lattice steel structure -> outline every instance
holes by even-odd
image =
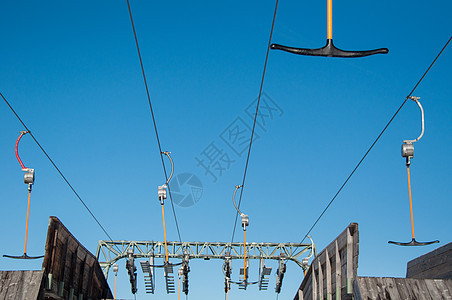
[[[98,244],[96,256],[103,271],[107,279],[110,267],[120,259],[128,257],[128,250],[132,249],[134,258],[146,258],[154,260],[156,258],[165,258],[165,251],[164,242],[160,241],[117,241],[101,240]],[[225,259],[225,255],[228,250],[231,259],[243,259],[243,243],[207,242],[168,242],[168,257],[171,259],[183,259],[185,250],[187,250],[189,255],[189,259]],[[305,270],[308,264],[306,259],[300,260],[303,254],[311,256],[316,252],[314,243],[305,244],[295,243],[246,243],[247,259],[263,259],[280,260],[282,255],[285,260],[291,260]]]

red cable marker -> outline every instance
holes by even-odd
[[[22,168],[22,170],[26,169],[24,165],[19,156],[18,151],[18,146],[20,141],[23,136],[24,135],[28,133],[27,131],[21,131],[19,136],[16,142],[15,149],[15,153],[16,157]]]
[[[16,157],[21,166],[23,172],[25,172],[24,177],[24,183],[28,185],[28,198],[27,215],[26,222],[25,239],[24,254],[20,256],[3,255],[4,257],[18,259],[37,259],[45,256],[41,256],[33,257],[27,255],[27,246],[28,228],[29,218],[30,202],[32,187],[34,183],[34,169],[26,168],[23,163],[19,156],[18,149],[19,143],[21,139],[24,135],[28,133],[28,131],[21,131],[15,145],[15,151]]]

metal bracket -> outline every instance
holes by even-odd
[[[420,134],[416,139],[412,140],[404,140],[402,146],[401,151],[402,157],[406,157],[406,164],[407,166],[411,164],[410,160],[414,157],[414,146],[413,144],[421,139],[424,133],[425,126],[424,117],[424,111],[422,106],[420,102],[419,101],[420,97],[410,96],[409,99],[413,100],[417,104],[420,109],[421,113],[421,132]]]
[[[276,273],[276,283],[275,292],[279,294],[281,291],[281,289],[285,272],[286,272],[285,256],[286,255],[282,254],[280,256],[279,266]]]
[[[266,267],[264,263],[264,259],[261,259],[260,262],[260,275],[259,286],[259,290],[266,290],[268,289],[269,281],[269,277],[267,276],[270,276],[272,269],[271,267]]]
[[[233,203],[236,209],[240,215],[242,220],[242,226],[244,231],[246,231],[246,228],[249,224],[249,219],[248,215],[246,215],[240,211],[236,204],[235,200],[235,196],[238,189],[244,186],[242,185],[236,185],[235,188],[235,190],[233,194]]]
[[[155,289],[154,274],[155,270],[154,263],[154,257],[152,256],[151,255],[148,261],[140,261],[141,266],[144,276],[144,280],[146,293],[149,293],[154,294]]]
[[[137,290],[137,272],[136,274],[137,269],[135,265],[134,264],[133,250],[129,248],[127,252],[128,256],[128,260],[126,262],[126,267],[128,271],[129,276],[131,285],[131,290],[132,294],[136,294]]]

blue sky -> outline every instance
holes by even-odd
[[[163,240],[157,186],[165,183],[125,1],[14,1],[1,3],[0,91],[9,101],[114,239],[137,240]],[[347,1],[333,2],[333,34],[335,46],[347,50],[360,50],[388,47],[389,54],[357,59],[304,57],[276,51],[270,53],[263,91],[281,110],[256,130],[259,137],[252,150],[241,209],[251,217],[246,239],[257,242],[299,242],[451,35],[450,1]],[[163,150],[171,151],[177,174],[192,173],[202,181],[203,193],[198,203],[189,207],[175,206],[183,241],[230,241],[235,213],[232,201],[234,186],[241,183],[246,156],[235,153],[221,138],[221,133],[237,120],[252,124],[245,110],[257,98],[275,2],[266,1],[186,2],[131,1],[134,17]],[[311,234],[320,251],[352,221],[360,225],[360,246],[359,275],[405,277],[407,261],[432,250],[436,247],[403,248],[387,244],[388,240],[409,241],[411,237],[405,163],[399,152],[402,140],[416,138],[421,129],[418,107],[409,101]],[[450,91],[452,59],[450,45],[413,95],[420,97],[425,110],[426,128],[424,137],[417,143],[411,169],[416,238],[421,241],[439,239],[443,245],[451,241],[450,196],[452,189],[448,150],[452,148]],[[36,182],[32,196],[28,251],[30,255],[43,254],[49,215],[56,215],[93,254],[99,240],[107,238],[30,138],[26,135],[21,143],[21,156],[25,164],[36,169]],[[0,172],[2,213],[0,237],[2,254],[22,254],[27,194],[22,173],[14,155],[14,144],[22,127],[4,102],[0,107]],[[280,1],[273,37],[275,43],[312,48],[324,46],[326,38],[326,2]],[[192,261],[190,277],[190,299],[220,299],[224,296],[221,262]],[[212,142],[234,161],[215,181],[195,161]],[[303,278],[301,269],[289,262],[280,299],[292,297]],[[232,289],[230,299],[276,299],[273,290],[275,279],[272,274],[269,292],[258,292],[254,286],[245,292]],[[0,269],[40,269],[41,261],[14,261],[1,257]],[[141,271],[137,299],[175,299],[164,293],[163,275],[157,279],[157,296],[145,296]],[[120,261],[118,297],[132,300],[124,263]],[[168,240],[178,240],[174,222],[168,221]],[[238,264],[233,266],[233,276],[238,276]],[[249,276],[258,276],[256,267]],[[173,219],[167,206],[167,218]],[[277,264],[269,262],[275,272]]]

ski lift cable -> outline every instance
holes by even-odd
[[[135,27],[134,25],[132,13],[130,5],[129,0],[127,0],[127,4],[130,18],[131,24],[133,31],[136,46],[144,82],[151,115],[159,151],[163,169],[166,181],[169,181],[167,174],[160,141],[158,132],[155,118],[152,105],[148,86],[144,68],[140,50],[137,36]],[[178,235],[180,243],[182,242],[179,228],[175,210],[169,185],[167,186],[173,214]]]
[[[101,229],[112,242],[113,240],[109,234],[86,204],[78,193],[55,163],[44,149],[20,117],[1,92],[0,91],[0,95],[4,101],[28,133],[56,170],[60,175],[79,200],[95,221]],[[118,250],[120,249],[116,246]]]
[[[243,178],[241,186],[242,186],[240,193],[238,205],[238,209],[240,208],[245,182],[247,171],[251,150],[254,134],[258,113],[262,92],[266,71],[271,42],[276,18],[279,0],[276,1],[274,12],[271,29],[268,43],[264,66],[263,69],[263,73],[260,85],[259,93],[256,108],[253,124],[250,141],[248,149],[247,157],[245,165]],[[233,230],[232,234],[231,243],[233,242],[235,234],[238,216],[240,215],[238,210],[236,213]]]
[[[419,85],[446,48],[452,39],[452,35],[427,69],[411,91],[397,110],[383,129],[377,137],[364,155],[349,175],[345,181],[336,193],[322,212],[308,231],[305,235],[300,243],[304,243],[303,242],[317,224],[334,201],[356,171],[383,134],[406,103],[410,98]]]

